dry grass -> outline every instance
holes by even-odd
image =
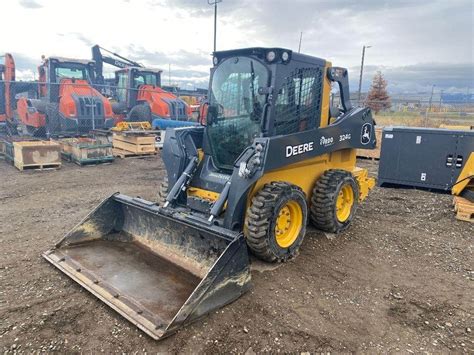
[[[398,126],[425,127],[429,127],[436,128],[441,126],[439,125],[459,125],[474,126],[474,116],[459,116],[459,114],[446,113],[440,114],[431,114],[427,117],[423,114],[412,112],[394,112],[382,113],[382,112],[374,115],[377,126],[391,126],[389,125]]]

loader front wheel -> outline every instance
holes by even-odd
[[[167,176],[165,175],[162,180],[159,187],[158,194],[157,205],[159,206],[163,206],[166,201],[166,198],[168,194],[169,185]]]
[[[321,230],[332,233],[339,233],[346,229],[350,224],[354,217],[358,205],[359,191],[358,183],[350,172],[342,170],[328,170],[319,178],[314,187],[311,201],[310,216],[310,220],[315,227]]]
[[[299,187],[285,182],[273,182],[265,185],[253,198],[252,202],[247,211],[245,233],[248,246],[255,256],[263,260],[269,262],[283,262],[297,255],[300,246],[303,240],[306,231],[307,207],[305,195]]]

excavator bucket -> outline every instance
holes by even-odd
[[[198,318],[239,298],[250,286],[250,272],[247,248],[243,235],[215,226],[209,226],[204,223],[194,221],[187,216],[176,212],[167,216],[166,211],[148,201],[119,194],[115,194],[104,201],[50,250],[42,254],[49,262],[155,339],[166,337],[181,327],[194,321]]]

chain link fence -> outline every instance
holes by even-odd
[[[106,84],[102,85],[90,83],[86,80],[63,78],[60,83],[54,83],[38,81],[23,82],[19,81],[0,81],[0,118],[11,123],[15,128],[17,134],[25,134],[42,136],[87,134],[90,130],[107,129],[112,128],[118,121],[125,120],[133,122],[146,121],[151,123],[156,119],[162,119],[182,121],[192,121],[196,119],[193,111],[198,111],[202,97],[179,97],[156,86],[150,85],[138,85],[131,87]]]
[[[59,132],[63,135],[87,134],[91,130],[112,128],[118,120],[122,120],[151,122],[155,119],[168,119],[186,121],[196,121],[200,103],[206,98],[203,94],[195,96],[178,97],[158,87],[150,85],[138,85],[134,88],[109,84],[102,85],[92,84],[85,80],[65,78],[59,83],[32,81],[25,82],[19,81],[9,82],[0,80],[0,120],[4,121],[9,112],[11,116],[9,120],[15,122],[20,134],[39,135],[51,135]],[[392,97],[388,106],[385,102],[351,100],[354,106],[367,106],[372,108],[378,126],[395,125],[437,127],[442,125],[463,126],[474,126],[474,103],[466,100],[444,100],[441,96],[430,100],[413,94],[400,98]],[[340,106],[338,95],[332,95],[331,106]],[[12,110],[7,110],[8,105]]]

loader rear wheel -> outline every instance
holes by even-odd
[[[253,198],[252,202],[247,211],[245,232],[247,243],[251,251],[259,258],[265,261],[270,262],[286,261],[290,258],[295,257],[302,242],[306,231],[307,207],[305,195],[299,187],[285,182],[273,182],[265,185]]]
[[[169,185],[168,184],[168,179],[166,175],[163,178],[163,179],[160,184],[158,192],[158,198],[157,205],[162,206],[163,206],[166,201],[166,198],[168,194]]]
[[[328,170],[319,178],[314,187],[311,202],[310,215],[310,219],[314,226],[318,229],[332,233],[338,233],[348,228],[353,219],[358,205],[359,189],[357,182],[350,172],[342,170]]]
[[[147,104],[138,104],[131,109],[128,116],[126,120],[130,122],[139,122],[144,121],[152,123],[151,122],[151,110],[149,105]]]

